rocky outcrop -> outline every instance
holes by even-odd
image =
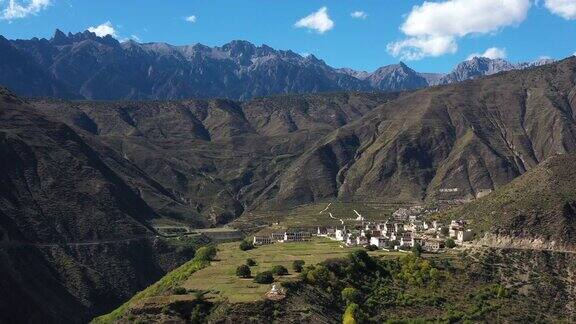
[[[543,238],[516,237],[507,235],[501,235],[490,233],[485,233],[478,241],[474,241],[473,245],[480,246],[485,246],[494,248],[511,249],[516,249],[535,250],[539,251],[543,250],[567,253],[576,253],[576,245],[571,245],[565,244],[555,241],[550,241]]]

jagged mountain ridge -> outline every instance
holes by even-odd
[[[430,85],[449,84],[494,74],[506,71],[530,68],[549,64],[554,62],[554,60],[548,58],[544,58],[531,62],[524,62],[516,64],[511,63],[503,59],[492,59],[484,57],[474,57],[457,65],[452,72],[443,76],[436,80],[432,80]]]
[[[164,43],[138,43],[132,40],[121,43],[111,36],[99,37],[89,31],[65,34],[58,29],[51,39],[8,40],[0,36],[0,82],[20,95],[32,97],[48,97],[66,99],[115,100],[181,99],[186,98],[225,98],[237,100],[246,100],[256,97],[290,93],[312,93],[334,91],[389,91],[412,90],[438,84],[445,84],[511,69],[530,67],[529,63],[513,65],[502,60],[479,59],[475,58],[460,65],[451,73],[445,76],[432,73],[418,73],[402,63],[382,67],[371,73],[349,69],[335,69],[312,55],[303,56],[290,51],[275,50],[266,45],[256,46],[246,41],[233,41],[220,47],[210,47],[200,44],[184,46],[175,46]],[[479,67],[476,61],[481,61],[490,68]]]

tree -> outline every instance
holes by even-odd
[[[343,300],[348,304],[354,303],[358,302],[360,295],[357,289],[356,289],[352,287],[347,287],[342,290],[341,295]]]
[[[418,243],[415,243],[411,250],[412,250],[412,252],[416,257],[420,257],[421,253],[422,255],[423,250],[422,246]]]
[[[254,247],[253,243],[246,241],[242,241],[239,246],[242,251],[245,251],[253,249]]]
[[[243,278],[247,278],[251,277],[251,270],[249,266],[244,264],[239,266],[238,266],[236,270],[236,275],[239,277]]]
[[[293,270],[298,273],[302,272],[303,268],[305,264],[305,261],[301,260],[294,260],[292,266]]]
[[[287,268],[281,265],[276,265],[274,266],[273,266],[272,270],[271,270],[273,274],[281,276],[289,274]]]
[[[254,282],[262,284],[269,284],[273,282],[274,280],[273,273],[270,271],[265,271],[257,274],[254,279]]]
[[[346,308],[343,318],[343,324],[356,324],[357,322],[355,317],[357,312],[358,312],[359,307],[358,305],[354,303],[350,303]]]
[[[209,245],[210,246],[205,246],[200,248],[196,251],[195,258],[196,259],[202,261],[211,261],[215,257],[217,252],[216,247]]]
[[[441,230],[441,234],[444,236],[448,236],[449,232],[449,229],[446,227],[442,227]]]
[[[256,266],[257,264],[257,263],[254,259],[250,258],[249,257],[246,261],[246,265],[251,266],[249,267]]]
[[[386,244],[386,245],[388,249],[392,250],[397,246],[399,245],[399,241],[397,240],[392,240],[390,241]]]
[[[455,241],[451,238],[450,238],[445,241],[445,246],[448,248],[452,248],[456,247],[456,245]]]
[[[366,246],[366,250],[370,251],[374,251],[378,250],[378,247],[375,245],[371,245],[373,244]]]

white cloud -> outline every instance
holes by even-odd
[[[185,21],[192,23],[194,23],[198,20],[197,19],[196,15],[192,15],[185,17]]]
[[[351,13],[351,17],[359,19],[366,19],[368,15],[367,14],[366,12],[362,11],[355,11]]]
[[[545,0],[544,4],[547,9],[554,14],[558,15],[565,19],[570,20],[576,19],[576,0]]]
[[[506,49],[494,47],[490,47],[492,48],[488,48],[485,52],[481,53],[474,53],[468,56],[467,60],[469,60],[475,57],[484,57],[492,59],[503,59],[507,57]]]
[[[485,34],[495,32],[507,26],[516,25],[524,21],[531,4],[529,0],[447,0],[442,2],[425,2],[419,6],[414,6],[400,29],[408,37],[406,39],[388,44],[388,50],[392,55],[413,60],[431,56],[435,57],[450,53],[454,53],[458,50],[457,39],[473,34]]]
[[[45,9],[51,4],[51,0],[33,0],[29,1],[25,4],[21,4],[15,0],[10,0],[7,7],[1,11],[0,19],[5,20],[9,20],[20,19],[25,18],[31,15],[35,15],[41,11]]]
[[[97,36],[102,37],[109,35],[114,37],[118,36],[116,31],[114,27],[110,21],[108,21],[96,27],[90,27],[89,26],[88,31],[95,33]]]
[[[427,36],[425,37],[413,37],[400,41],[391,43],[387,45],[387,49],[393,56],[408,60],[417,60],[429,56],[437,57],[449,53],[455,53],[457,50],[457,45],[453,36]]]
[[[298,28],[306,28],[317,31],[318,33],[322,34],[334,28],[334,22],[329,18],[328,11],[327,7],[321,7],[318,11],[307,16],[303,18],[296,22],[294,26]]]

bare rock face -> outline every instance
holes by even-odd
[[[163,43],[152,43],[140,44],[130,40],[121,44],[111,36],[99,37],[88,31],[67,35],[57,29],[52,39],[11,40],[0,39],[0,56],[4,65],[0,65],[0,83],[14,89],[18,94],[37,97],[79,98],[100,100],[135,99],[227,98],[242,100],[274,94],[319,92],[345,90],[369,90],[370,86],[366,82],[337,71],[312,55],[303,57],[293,52],[275,50],[265,45],[258,47],[246,41],[233,41],[220,47],[211,48],[200,44],[185,46],[174,46]],[[16,73],[17,69],[25,69],[26,73]],[[27,87],[19,86],[28,83]]]
[[[52,39],[8,40],[0,36],[0,84],[8,87],[20,95],[32,97],[51,97],[64,99],[131,100],[201,98],[224,98],[245,101],[253,98],[278,94],[299,93],[314,93],[334,91],[401,91],[419,89],[432,85],[452,83],[509,70],[526,68],[551,63],[549,59],[515,65],[501,59],[475,58],[459,64],[451,74],[418,73],[402,63],[384,66],[373,72],[357,71],[345,68],[335,69],[313,55],[302,56],[291,51],[277,50],[265,45],[257,46],[249,42],[236,40],[219,47],[210,47],[199,44],[183,46],[175,46],[164,43],[138,43],[132,40],[121,43],[110,36],[99,37],[89,31],[73,34],[56,31]]]
[[[516,64],[511,63],[503,59],[492,59],[484,57],[473,57],[473,58],[465,61],[457,65],[452,72],[441,77],[429,81],[429,85],[448,84],[490,75],[506,71],[523,69],[535,67],[553,63],[556,60],[545,58],[530,62],[523,62]]]

